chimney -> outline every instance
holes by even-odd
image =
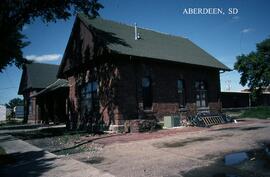
[[[137,25],[135,22],[135,29],[134,27],[135,32],[134,30],[135,37],[135,40],[138,40]]]

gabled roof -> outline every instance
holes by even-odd
[[[223,70],[230,70],[229,68],[212,56],[188,39],[178,36],[174,36],[157,32],[149,29],[137,28],[137,31],[140,35],[141,39],[137,40],[134,39],[134,27],[129,25],[123,24],[100,18],[92,18],[84,14],[78,14],[78,18],[90,29],[98,30],[99,37],[103,40],[107,40],[104,42],[111,51],[122,54],[141,57],[145,58],[145,60],[150,59],[157,59],[170,61],[182,63],[191,64],[215,68]]]
[[[32,64],[27,64],[23,67],[23,71],[21,79],[18,93],[22,95],[24,91],[28,89],[41,89],[45,88],[49,85],[56,81],[57,79],[56,75],[59,67],[58,65],[49,64],[37,63],[30,63]]]

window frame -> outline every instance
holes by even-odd
[[[91,81],[82,85],[80,91],[80,111],[82,115],[83,116],[92,112],[96,109],[99,103],[98,92],[99,86],[97,81]]]
[[[207,86],[207,85],[205,81],[199,80],[197,81],[195,81],[195,103],[197,107],[207,107],[208,103],[208,96],[207,91],[208,93]]]
[[[153,105],[153,101],[152,88],[152,81],[150,76],[144,76],[143,78],[142,76],[141,83],[142,91],[142,95],[143,109],[146,110],[151,110]],[[149,82],[147,87],[145,86],[144,85],[144,79],[148,79],[148,83]],[[147,94],[146,96],[145,94],[146,90],[143,89],[148,89]]]
[[[185,108],[186,104],[186,98],[185,93],[186,95],[185,90],[185,84],[183,79],[178,79],[177,82],[177,88],[178,102],[179,108]],[[179,87],[180,85],[179,83],[181,82],[182,87],[181,88]]]

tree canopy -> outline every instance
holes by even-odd
[[[66,20],[78,12],[83,12],[94,17],[99,15],[98,10],[104,7],[96,0],[1,0],[0,5],[0,71],[1,72],[9,65],[15,64],[17,67],[21,67],[24,63],[28,63],[29,61],[23,57],[22,47],[23,48],[31,43],[26,40],[26,36],[22,32],[24,25],[29,24],[36,20],[37,18],[41,18],[44,23],[55,22],[61,19]]]
[[[23,106],[23,100],[19,98],[13,98],[15,99],[11,99],[8,103],[5,104],[6,107],[12,109],[16,106]]]
[[[244,55],[237,56],[237,60],[234,66],[234,70],[235,69],[241,74],[240,83],[243,86],[248,86],[252,94],[252,97],[255,101],[258,97],[260,93],[261,95],[262,90],[270,85],[270,38],[268,38],[263,41],[257,44],[256,47],[256,51],[253,51],[246,55],[242,54]]]

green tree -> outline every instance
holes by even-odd
[[[23,57],[22,48],[30,44],[26,40],[26,36],[22,32],[24,25],[29,24],[33,22],[38,18],[42,19],[44,23],[55,22],[60,19],[65,20],[69,19],[70,17],[78,12],[83,12],[94,17],[98,16],[98,10],[104,7],[96,0],[1,0],[0,5],[0,73],[9,65],[15,64],[17,67],[21,67],[25,63],[29,63],[29,61]]]
[[[6,107],[12,109],[16,106],[23,106],[23,100],[20,98],[13,98],[15,99],[11,99],[8,103],[5,104]]]
[[[270,38],[267,38],[267,39],[261,42],[256,45],[256,51],[255,51],[248,53],[250,54],[237,56],[237,60],[234,66],[234,70],[235,69],[241,74],[240,83],[243,86],[248,86],[251,92],[253,101],[256,101],[261,93],[262,93],[263,88],[265,88],[270,85]]]

